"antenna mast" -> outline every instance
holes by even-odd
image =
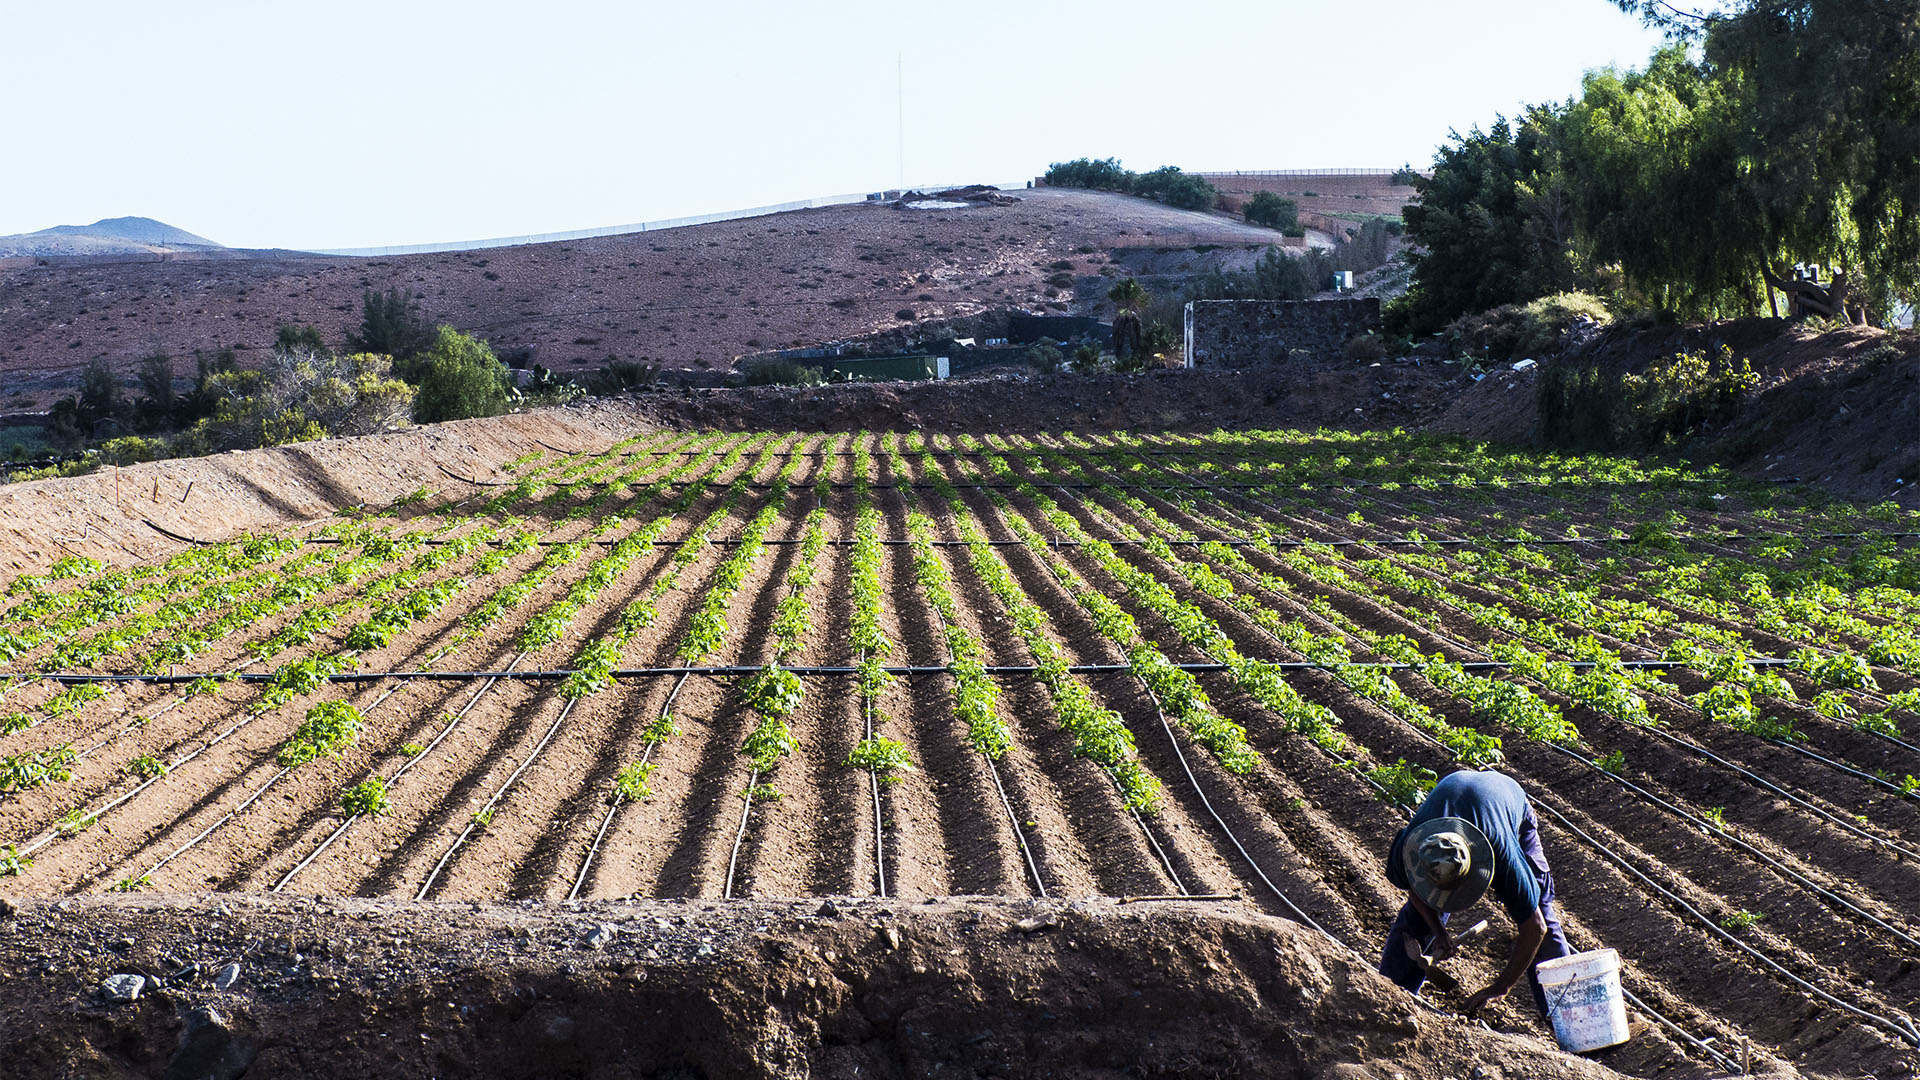
[[[901,190],[905,191],[904,146],[904,64],[903,51],[897,54],[897,133],[899,172],[899,182]]]

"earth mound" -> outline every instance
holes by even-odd
[[[0,1005],[18,1074],[85,1077],[295,1075],[318,1077],[389,1075],[751,1077],[1127,1077],[1248,1075],[1353,1079],[1603,1080],[1618,1074],[1526,1039],[1489,1032],[1467,1020],[1425,1012],[1360,962],[1304,927],[1231,903],[945,899],[916,904],[877,900],[596,903],[558,906],[184,896],[23,902],[0,922]],[[102,985],[127,974],[142,979],[136,999],[116,1002]]]

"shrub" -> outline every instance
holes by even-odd
[[[1255,194],[1244,210],[1245,221],[1287,233],[1298,228],[1297,203],[1267,190]]]
[[[1058,371],[1064,361],[1064,357],[1060,350],[1050,343],[1044,341],[1034,345],[1028,350],[1026,358],[1028,363],[1041,373],[1053,373]]]
[[[124,465],[157,460],[167,456],[167,445],[160,439],[127,436],[108,440],[97,448],[101,460],[106,464]]]
[[[1759,383],[1747,359],[1735,361],[1731,347],[1723,344],[1715,357],[1705,352],[1678,352],[1672,358],[1652,363],[1642,375],[1625,375],[1620,382],[1632,425],[1631,435],[1644,443],[1658,443],[1684,436],[1704,424],[1724,422],[1735,414],[1741,394]]]
[[[1656,445],[1682,439],[1704,425],[1726,422],[1736,413],[1741,395],[1759,382],[1748,360],[1735,361],[1730,347],[1723,345],[1717,354],[1680,352],[1650,365],[1642,374],[1620,374],[1593,363],[1551,361],[1542,367],[1537,400],[1543,440],[1568,448],[1603,449]]]
[[[1582,319],[1605,324],[1611,317],[1603,301],[1591,294],[1573,292],[1549,295],[1523,304],[1505,305],[1457,319],[1446,328],[1457,349],[1468,356],[1493,360],[1510,360],[1525,357],[1542,357],[1554,350],[1569,329]]]
[[[1122,167],[1116,158],[1100,159],[1081,158],[1068,162],[1051,164],[1043,180],[1048,186],[1083,188],[1099,190],[1130,191],[1133,174]]]
[[[745,385],[819,386],[827,382],[823,367],[804,365],[790,359],[768,358],[749,362],[743,369]]]
[[[399,366],[403,376],[413,382],[409,364],[419,354],[433,347],[439,338],[438,331],[404,290],[395,288],[380,293],[368,288],[363,295],[363,317],[361,329],[347,338],[350,351],[384,354],[393,358]]]
[[[659,381],[660,365],[621,360],[616,356],[609,356],[607,363],[588,376],[587,390],[591,393],[604,396],[652,385]],[[533,383],[540,384],[543,373],[551,375],[545,368],[535,365]]]
[[[1383,360],[1388,353],[1384,340],[1377,334],[1369,332],[1353,336],[1347,341],[1344,352],[1347,359],[1357,362],[1368,363]]]
[[[507,371],[484,341],[459,332],[448,326],[441,326],[434,344],[412,361],[409,381],[417,386],[413,402],[413,418],[420,423],[498,415],[507,411],[514,396]]]

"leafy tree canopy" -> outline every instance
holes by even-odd
[[[509,373],[485,341],[461,333],[448,326],[440,326],[432,346],[415,358],[409,380],[418,386],[413,402],[413,418],[420,423],[475,417],[498,415],[509,409],[513,394]]]

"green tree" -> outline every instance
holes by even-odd
[[[174,384],[174,371],[173,358],[164,351],[156,351],[141,361],[137,376],[141,394],[135,410],[143,428],[148,431],[160,431],[172,426],[177,403],[177,396]]]
[[[363,295],[363,318],[360,330],[348,336],[349,352],[381,353],[392,357],[401,376],[411,380],[413,359],[436,343],[439,333],[404,289],[391,288],[384,291],[366,290]]]
[[[448,326],[441,326],[433,345],[415,358],[410,379],[418,389],[412,405],[414,420],[425,423],[506,413],[513,397],[509,373],[484,341],[461,333]]]
[[[1299,227],[1297,203],[1269,191],[1261,191],[1254,195],[1244,210],[1244,217],[1248,222],[1293,235]]]
[[[119,421],[127,415],[127,405],[122,392],[119,378],[103,360],[95,359],[83,370],[77,401],[76,417],[81,428],[91,434],[102,421]]]
[[[1703,65],[1730,103],[1731,168],[1705,182],[1736,186],[1742,203],[1754,208],[1755,229],[1728,240],[1772,287],[1787,292],[1801,312],[1883,320],[1894,302],[1920,299],[1920,167],[1920,8],[1908,0],[1733,0],[1707,8],[1658,0],[1611,0],[1617,6],[1699,47]],[[1794,271],[1810,267],[1823,282]]]
[[[1537,107],[1516,123],[1500,117],[1488,130],[1455,135],[1438,150],[1432,176],[1415,180],[1421,200],[1404,208],[1405,232],[1414,241],[1410,290],[1389,308],[1388,320],[1395,332],[1422,335],[1435,332],[1460,315],[1569,290],[1580,284],[1571,244],[1572,226],[1563,188],[1556,182],[1549,139],[1560,118],[1555,109]]]
[[[1735,135],[1742,121],[1740,104],[1727,93],[1728,87],[1677,45],[1657,51],[1645,70],[1623,73],[1610,68],[1587,74],[1581,97],[1562,112],[1554,132],[1556,185],[1566,192],[1585,259],[1620,276],[1615,290],[1632,305],[1697,318],[1750,314],[1760,298],[1759,255],[1767,246],[1762,215],[1750,187],[1740,180],[1744,168]]]

